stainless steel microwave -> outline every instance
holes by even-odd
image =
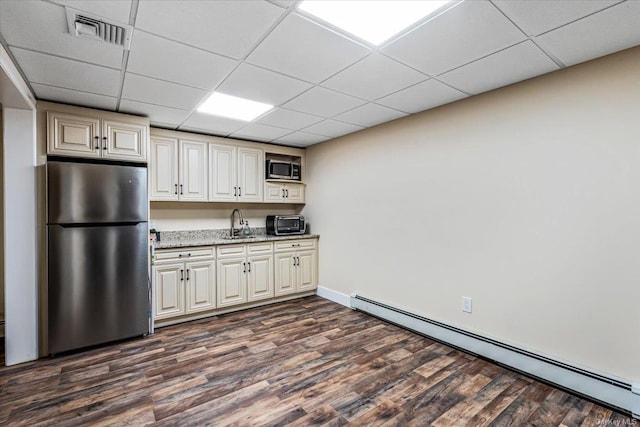
[[[271,179],[294,180],[301,181],[301,167],[299,163],[293,162],[270,160],[266,160],[266,165],[265,169],[266,173],[266,179]]]
[[[266,223],[266,231],[268,235],[280,235],[303,234],[305,233],[306,229],[304,216],[300,215],[294,215],[284,216],[273,215],[267,216]]]

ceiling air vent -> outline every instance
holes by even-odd
[[[110,22],[103,18],[70,8],[66,7],[66,11],[69,33],[73,36],[101,41],[129,50],[130,46],[132,27],[125,24]]]

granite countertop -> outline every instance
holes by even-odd
[[[273,241],[315,238],[320,236],[316,234],[277,236],[266,235],[266,228],[254,228],[252,231],[252,238],[246,238],[228,239],[229,233],[228,229],[191,230],[185,231],[160,231],[161,240],[154,243],[154,249],[165,249],[187,247],[223,245]]]

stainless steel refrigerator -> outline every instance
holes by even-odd
[[[48,314],[48,353],[52,354],[145,334],[149,331],[150,298],[148,274],[148,226],[147,167],[55,161],[48,161],[47,166]]]

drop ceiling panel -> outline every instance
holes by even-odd
[[[311,84],[248,64],[242,63],[216,90],[223,93],[273,105],[279,105],[288,100],[298,95],[313,86]]]
[[[156,36],[135,29],[132,41],[127,70],[134,73],[208,90],[218,85],[233,69],[237,65],[237,61],[215,54]]]
[[[531,41],[527,41],[504,50],[442,75],[438,78],[443,82],[465,92],[476,94],[524,80],[559,69],[560,68]]]
[[[429,77],[379,53],[374,53],[322,83],[326,87],[368,100],[374,100],[424,80]]]
[[[398,40],[383,48],[383,52],[396,59],[432,76],[437,75],[524,40],[525,35],[512,24],[495,6],[484,0],[464,1],[447,12],[434,18]]]
[[[416,113],[461,99],[467,97],[467,95],[440,82],[434,79],[431,79],[383,98],[376,101],[376,103],[409,113]]]
[[[136,101],[186,110],[192,110],[206,95],[207,91],[160,80],[150,78],[134,74],[126,73],[122,95],[123,98]]]
[[[77,105],[85,107],[109,110],[115,110],[117,105],[117,98],[62,88],[33,83],[31,85],[38,99]]]
[[[194,112],[183,124],[180,128],[185,130],[194,129],[205,131],[210,131],[219,135],[227,135],[247,125],[247,122],[216,116]]]
[[[582,0],[560,1],[530,0],[494,0],[493,3],[499,7],[511,20],[529,35],[538,35],[576,20],[615,4],[621,0]]]
[[[310,82],[317,83],[327,78],[360,59],[370,52],[369,49],[295,14],[289,14],[249,56],[246,60],[250,63]]]
[[[363,127],[347,123],[337,121],[333,120],[325,120],[325,121],[315,124],[304,129],[305,132],[322,135],[330,137],[337,137],[354,132],[358,131],[363,129]]]
[[[30,82],[43,84],[109,96],[118,96],[120,81],[120,71],[95,65],[88,64],[72,60],[12,47],[12,52]]]
[[[64,5],[102,17],[118,21],[125,24],[129,23],[132,0],[93,0],[89,1],[85,0],[53,0],[59,4]]]
[[[141,115],[148,117],[152,123],[161,123],[165,125],[171,125],[176,126],[182,123],[186,119],[190,112],[188,111],[172,108],[123,99],[120,104],[119,112]]]
[[[367,104],[335,117],[335,119],[349,123],[365,127],[369,127],[384,122],[396,119],[407,115],[407,114],[382,106],[371,103]]]
[[[243,57],[285,11],[281,8],[265,1],[205,1],[145,0],[139,3],[136,27],[187,44],[237,59]]]
[[[284,136],[292,132],[291,130],[268,126],[255,123],[250,123],[232,134],[231,137],[244,138],[242,137],[248,138],[259,139],[263,141],[270,141]]]
[[[284,105],[286,108],[327,118],[341,113],[365,103],[365,101],[331,90],[316,86]]]
[[[58,5],[40,1],[4,1],[0,2],[0,26],[3,35],[10,46],[19,47],[96,64],[120,69],[122,65],[123,49],[105,43],[74,37],[69,34],[64,7]]]
[[[294,130],[298,130],[323,120],[323,118],[304,113],[299,112],[282,108],[276,108],[258,120],[257,123]]]
[[[312,134],[303,132],[294,132],[290,134],[280,138],[273,142],[289,145],[304,147],[320,142],[330,139],[329,137],[317,135]]]
[[[603,11],[587,17],[568,25],[544,34],[536,39],[543,48],[547,49],[567,65],[572,65],[632,47],[640,44],[640,1],[635,1],[624,2]]]

